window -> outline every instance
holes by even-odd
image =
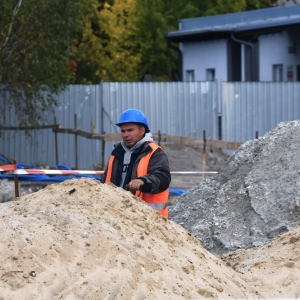
[[[195,81],[194,70],[187,70],[186,73],[186,81]]]
[[[215,69],[206,69],[206,80],[209,81],[214,81],[215,79]]]
[[[299,81],[300,81],[300,65],[297,65],[297,75],[295,76],[297,76],[296,80]]]
[[[286,77],[288,81],[293,81],[294,79],[294,72],[293,68],[294,69],[292,65],[288,65],[290,66],[287,66]]]
[[[283,80],[283,65],[281,64],[275,64],[277,65],[273,65],[273,81],[278,82],[284,81]]]

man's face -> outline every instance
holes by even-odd
[[[145,128],[143,126],[139,127],[137,124],[133,123],[127,123],[120,126],[121,128],[121,133],[122,139],[127,147],[131,148],[132,147],[140,140],[144,137],[145,132]]]

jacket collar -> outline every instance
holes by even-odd
[[[111,154],[117,157],[123,158],[125,151],[121,144],[122,143],[117,143],[119,144],[116,144],[114,149],[113,150]],[[150,146],[149,147],[149,142],[146,142],[141,145],[141,146],[136,149],[135,149],[133,153],[140,153],[145,152],[147,153],[152,150]]]

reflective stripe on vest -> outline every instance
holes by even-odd
[[[152,203],[148,203],[149,206],[156,210],[161,210],[167,207],[167,203],[157,204]]]

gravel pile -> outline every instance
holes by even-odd
[[[175,204],[170,207],[170,219],[178,223],[199,239],[204,248],[217,255],[222,254],[242,248],[245,249],[264,245],[278,235],[291,230],[300,222],[300,176],[298,172],[300,168],[300,120],[280,123],[275,129],[267,133],[264,137],[246,142],[230,157],[225,165],[218,174],[202,182],[185,194],[177,198]]]

